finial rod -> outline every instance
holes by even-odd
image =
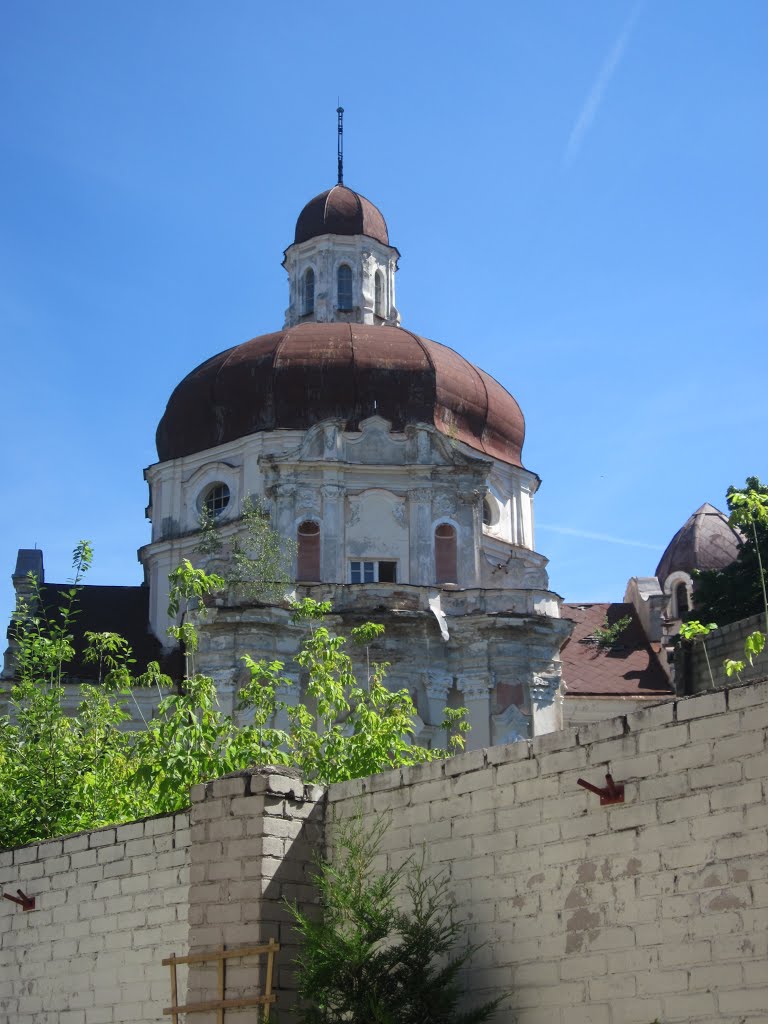
[[[337,155],[338,177],[338,184],[343,186],[343,120],[344,108],[340,106],[337,108],[338,122],[338,142]]]

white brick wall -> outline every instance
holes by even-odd
[[[497,1020],[522,1024],[768,1024],[768,682],[670,702],[623,717],[333,787],[326,793],[276,769],[221,779],[193,789],[189,833],[185,816],[154,819],[0,854],[0,879],[6,891],[19,887],[37,896],[39,909],[26,915],[5,900],[0,907],[0,1012],[0,1019],[27,1024],[147,1024],[161,1020],[169,985],[159,959],[169,953],[254,943],[275,936],[283,945],[276,972],[282,1012],[291,1005],[296,944],[283,898],[312,903],[311,860],[324,842],[324,823],[334,815],[392,813],[380,863],[394,867],[424,847],[432,867],[449,872],[459,915],[468,923],[471,940],[483,944],[465,978],[470,1001],[512,989],[512,998]],[[576,785],[579,776],[601,786],[608,771],[625,786],[625,803],[601,808],[597,797]],[[190,997],[212,996],[211,971],[205,968],[189,974]],[[232,968],[230,996],[252,991],[253,971]],[[194,1016],[195,1024],[212,1024],[214,1016]]]
[[[393,867],[424,844],[430,864],[450,872],[460,916],[469,923],[471,940],[485,944],[466,979],[471,1000],[513,990],[508,1012],[499,1018],[526,1024],[651,1024],[655,1021],[736,1024],[768,1022],[768,803],[768,684],[762,683],[659,705],[622,718],[567,730],[515,745],[465,755],[443,765],[406,770],[330,788],[329,801],[335,814],[374,813],[392,812],[386,844],[386,861]],[[598,798],[577,786],[579,776],[599,786],[608,772],[625,785],[625,804],[600,807]]]
[[[170,1003],[168,972],[159,962],[171,952],[185,950],[187,942],[189,827],[187,814],[176,814],[94,831],[0,853],[0,890],[14,894],[18,888],[36,898],[36,910],[27,912],[7,900],[0,900],[0,1021],[16,1024],[109,1024],[120,1021],[141,1022],[167,1021],[161,1010]]]

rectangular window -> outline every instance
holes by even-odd
[[[350,564],[350,583],[397,582],[397,561],[383,561],[353,560]]]

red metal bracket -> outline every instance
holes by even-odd
[[[601,806],[613,804],[624,803],[624,784],[616,784],[610,774],[606,774],[606,788],[600,788],[595,786],[581,778],[577,779],[577,784],[600,797],[600,802]]]
[[[35,909],[35,897],[27,896],[21,889],[16,889],[18,896],[14,896],[6,893],[4,893],[2,897],[21,906],[23,911],[30,911]]]

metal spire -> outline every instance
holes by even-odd
[[[338,185],[343,185],[343,120],[344,108],[339,105],[337,109],[338,121],[338,147],[337,151],[338,171]]]

